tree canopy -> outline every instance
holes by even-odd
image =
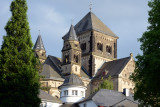
[[[27,16],[27,9],[28,9],[27,5],[26,0],[13,0],[10,7],[10,12],[11,10],[12,15],[7,24],[5,27],[6,32],[6,36],[3,37],[3,41],[0,52],[0,106],[5,107],[39,107],[40,101],[39,96],[38,98],[39,92],[39,86],[40,88],[38,70],[37,64],[38,62],[34,55],[33,48],[32,50],[33,45],[31,39],[30,31]]]
[[[102,83],[98,86],[99,87],[95,89],[95,92],[99,91],[101,89],[106,89],[113,90],[113,82],[111,80],[111,76],[108,77],[108,78],[104,80],[102,77],[101,81],[102,79]]]
[[[141,44],[140,50],[141,49],[143,53],[143,54],[137,56],[136,67],[135,72],[132,74],[131,79],[135,82],[135,86],[134,91],[135,91],[134,98],[139,101],[142,105],[149,106],[149,105],[154,106],[160,106],[160,64],[160,0],[150,0],[152,1],[148,2],[148,6],[152,9],[149,12],[149,16],[148,21],[150,25],[149,24],[148,29],[142,36],[139,40]]]

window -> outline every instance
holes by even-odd
[[[106,52],[111,54],[112,52],[112,47],[110,46],[106,46]]]
[[[78,55],[74,55],[74,60],[77,64],[78,62]]]
[[[77,71],[77,66],[75,66],[75,71]]]
[[[97,43],[97,50],[103,51],[103,44],[101,43]]]
[[[82,43],[81,46],[82,51],[85,51],[86,49],[86,43]]]
[[[68,90],[65,90],[64,92],[64,96],[68,95]]]
[[[72,90],[72,95],[78,95],[78,94],[77,90]]]
[[[84,96],[84,91],[81,91],[81,96]]]
[[[64,58],[64,63],[68,63],[69,61],[69,55],[65,55]]]

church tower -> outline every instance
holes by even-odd
[[[81,50],[77,36],[73,25],[71,25],[69,32],[63,37],[64,43],[62,51],[62,71],[63,75],[69,75],[73,73],[80,76],[81,64]]]
[[[40,62],[43,63],[44,63],[44,62],[46,59],[46,51],[44,47],[42,39],[40,34],[39,34],[33,49],[34,49],[36,57],[39,58]]]
[[[94,77],[96,73],[97,73],[99,69],[103,64],[105,62],[111,61],[117,59],[117,42],[118,36],[117,36],[101,21],[94,13],[90,12],[79,21],[75,26],[76,33],[78,38],[79,38],[80,46],[82,50],[82,65],[86,70],[91,77]]]

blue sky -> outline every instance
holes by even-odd
[[[28,4],[28,19],[31,31],[31,33],[33,44],[36,40],[38,35],[38,30],[40,30],[44,45],[47,52],[47,55],[51,55],[59,57],[61,57],[61,50],[63,45],[62,36],[64,36],[68,31],[70,27],[72,18],[74,21],[74,25],[89,12],[89,5],[91,1],[93,5],[92,8],[92,12],[97,15],[96,16],[100,18],[102,22],[108,26],[118,37],[119,35],[118,46],[118,58],[128,57],[131,52],[135,57],[138,53],[142,53],[139,48],[140,48],[140,43],[136,40],[142,36],[143,32],[145,32],[147,28],[148,24],[148,12],[149,8],[147,4],[148,4],[148,0],[27,0]],[[2,43],[3,39],[2,39],[4,35],[6,35],[4,28],[11,15],[9,8],[11,1],[12,0],[0,0],[0,46]]]

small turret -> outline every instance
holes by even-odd
[[[40,62],[43,63],[44,63],[44,62],[46,59],[46,51],[44,47],[42,39],[40,34],[39,34],[33,49],[34,49],[35,53],[35,55],[38,59],[39,57]]]
[[[81,50],[80,46],[75,30],[73,25],[71,25],[69,32],[63,37],[64,43],[64,45],[62,51],[62,71],[63,75],[69,75],[73,73],[77,75],[80,75],[81,65]]]
[[[85,87],[83,82],[77,75],[73,74],[70,75],[65,77],[65,81],[64,82],[59,88],[61,92],[60,100],[65,103],[74,103],[79,101],[83,99],[84,99],[85,95],[85,93],[86,87]]]

